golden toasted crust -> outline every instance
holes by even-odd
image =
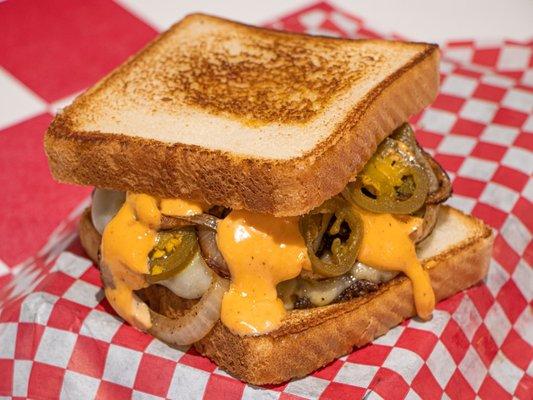
[[[220,321],[208,335],[195,345],[198,351],[241,380],[257,385],[281,383],[291,379],[304,376],[358,347],[363,346],[408,318],[415,315],[411,283],[406,277],[398,277],[381,287],[377,292],[348,301],[317,308],[290,311],[279,329],[267,335],[243,337],[231,333]],[[493,239],[492,230],[481,221],[448,207],[442,207],[440,218],[455,220],[454,224],[442,224],[436,229],[447,230],[441,235],[438,253],[425,260],[424,264],[429,270],[432,284],[438,302],[477,283],[486,275],[491,255]],[[157,311],[171,317],[176,315],[177,298],[165,288],[154,285],[146,295],[160,299]],[[94,244],[100,240],[86,212],[80,224],[82,243],[91,257],[95,256]],[[459,235],[464,238],[458,243],[453,239]],[[93,239],[83,237],[92,234]]]
[[[141,52],[80,97],[54,119],[45,136],[45,147],[53,175],[59,181],[152,194],[164,197],[184,197],[237,209],[246,209],[280,216],[303,214],[339,192],[358,172],[376,149],[378,143],[398,126],[431,102],[437,93],[439,52],[437,46],[428,44],[375,41],[355,41],[298,35],[251,27],[203,15],[193,15],[178,23]],[[139,118],[139,125],[150,118],[178,118],[189,113],[201,113],[203,119],[218,118],[214,129],[193,119],[190,124],[198,123],[205,136],[201,146],[198,132],[187,132],[179,124],[174,128],[161,124],[160,131],[176,129],[175,135],[136,134],[126,131],[110,132],[118,126],[126,126],[131,118]],[[202,35],[188,47],[178,51],[171,43],[193,24],[216,30],[225,47],[212,47]],[[227,127],[235,122],[249,133],[250,143],[231,136]],[[387,69],[387,75],[368,88],[364,85],[378,72]],[[302,146],[308,136],[321,129],[325,131],[313,143]],[[353,101],[340,99],[351,90],[360,91]],[[392,69],[389,64],[401,54],[406,61]],[[283,158],[274,157],[288,147],[295,147]],[[142,116],[127,115],[128,110],[142,110]],[[243,50],[236,57],[231,51],[234,44]],[[260,136],[269,152],[262,154]],[[169,137],[180,137],[170,143]],[[223,146],[230,141],[234,147]]]

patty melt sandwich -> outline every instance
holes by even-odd
[[[80,239],[89,256],[99,265],[106,298],[123,320],[173,346],[190,345],[241,380],[255,384],[277,384],[307,374],[383,334],[410,316],[430,319],[436,302],[478,282],[487,272],[493,239],[491,230],[480,221],[442,204],[451,194],[450,178],[434,159],[420,147],[407,120],[430,103],[437,94],[439,53],[437,45],[376,40],[346,40],[287,33],[252,27],[205,15],[191,15],[179,22],[83,94],[56,116],[44,137],[51,171],[58,181],[94,186],[92,204],[80,221]]]

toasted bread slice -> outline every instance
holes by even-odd
[[[218,365],[241,380],[257,385],[281,383],[291,379],[304,376],[358,347],[363,346],[409,317],[415,315],[411,283],[406,277],[400,276],[385,284],[374,293],[348,301],[305,310],[296,310],[289,312],[280,329],[266,335],[242,337],[231,333],[220,321],[211,332],[195,345],[198,351],[210,358]],[[433,232],[418,248],[418,255],[429,272],[436,297],[439,301],[473,285],[485,277],[490,260],[493,238],[491,229],[479,220],[448,207],[441,207],[437,224]],[[170,317],[176,312],[177,297],[165,288],[156,285],[151,287],[149,296],[156,300],[150,303],[151,307],[157,306],[157,311]],[[86,213],[80,222],[80,235],[82,243],[91,258],[96,261],[100,238]]]
[[[252,27],[209,16],[197,14],[188,16],[160,36],[147,47],[83,94],[56,116],[45,137],[45,146],[53,176],[60,181],[169,197],[182,197],[233,208],[277,215],[301,215],[339,192],[357,174],[382,140],[398,126],[431,102],[437,94],[439,53],[437,45],[376,40],[349,40],[301,35]]]

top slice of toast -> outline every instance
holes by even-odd
[[[438,88],[438,49],[436,45],[375,40],[346,40],[287,33],[252,27],[210,16],[195,14],[185,18],[78,98],[55,118],[45,137],[45,145],[53,175],[60,181],[147,193],[167,197],[185,197],[234,208],[280,215],[301,215],[339,192],[357,173],[375,150],[378,143],[398,126],[433,100]]]

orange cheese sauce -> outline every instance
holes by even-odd
[[[178,199],[162,199],[160,203],[160,210],[162,214],[169,216],[188,216],[195,215],[199,214],[208,209],[207,205],[200,202],[190,200]]]
[[[147,329],[151,327],[151,322],[148,307],[137,298],[133,292],[146,286],[146,282],[142,275],[149,273],[148,255],[156,243],[157,237],[156,229],[159,227],[161,216],[156,199],[150,196],[142,194],[128,194],[125,202],[119,211],[106,227],[103,234],[101,248],[102,261],[110,271],[113,279],[114,287],[106,287],[105,292],[107,299],[118,314],[132,325],[142,329]]]
[[[227,217],[219,222],[217,233],[217,244],[229,267],[232,279],[229,291],[223,297],[221,313],[221,321],[233,332],[241,335],[265,333],[277,329],[286,313],[282,301],[277,297],[276,286],[279,282],[297,277],[303,268],[311,268],[304,241],[299,231],[297,217],[278,218],[262,214],[251,213],[246,211],[232,211]]]
[[[358,258],[361,262],[377,269],[401,271],[412,281],[414,300],[417,313],[423,319],[429,318],[435,306],[435,298],[428,273],[422,266],[416,255],[415,246],[409,236],[422,222],[421,218],[412,217],[406,222],[401,221],[390,214],[376,214],[357,208],[363,220],[364,232]]]

